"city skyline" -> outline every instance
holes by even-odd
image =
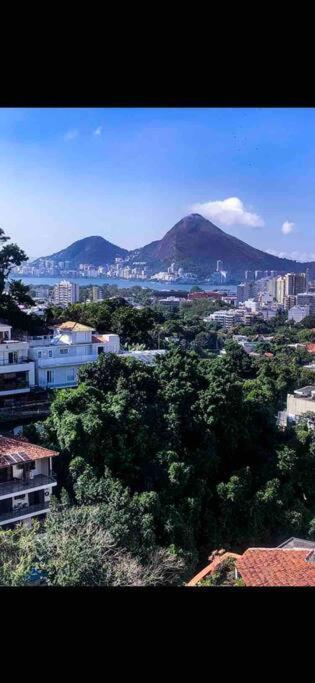
[[[0,109],[0,195],[1,227],[33,258],[53,253],[84,237],[97,234],[126,249],[133,249],[160,238],[183,216],[192,212],[199,212],[227,232],[260,249],[285,257],[303,261],[315,260],[315,252],[311,240],[315,201],[313,190],[315,155],[313,148],[315,109],[180,109],[58,109]]]

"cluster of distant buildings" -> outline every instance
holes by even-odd
[[[44,258],[15,267],[13,272],[18,275],[41,277],[46,276],[51,277],[74,278],[99,278],[103,277],[133,280],[146,280],[150,279],[165,282],[174,282],[185,284],[198,283],[198,277],[195,273],[187,272],[174,261],[165,271],[155,272],[151,265],[144,261],[131,261],[129,256],[125,257],[116,257],[113,262],[97,266],[87,263],[81,263],[75,268],[70,260],[59,261]],[[222,259],[218,259],[215,271],[210,273],[203,281],[216,285],[232,283],[231,271],[226,268]],[[274,276],[278,272],[258,270],[254,271],[246,270],[243,277],[246,282],[251,282],[270,275]]]
[[[183,279],[194,282],[197,280],[197,276],[191,273],[185,273],[182,268],[177,268],[173,262],[166,272],[154,273],[147,263],[142,261],[136,262],[130,262],[129,258],[116,257],[112,263],[97,266],[90,264],[82,263],[75,269],[70,261],[56,261],[52,259],[39,259],[34,264],[30,263],[24,264],[15,268],[13,272],[18,275],[23,275],[39,277],[47,276],[50,277],[83,278],[99,278],[103,277],[124,279],[131,280],[145,280],[149,279],[158,280],[169,282],[173,282]]]
[[[289,273],[282,275],[275,276],[273,275],[255,280],[244,282],[237,286],[237,299],[238,303],[242,303],[253,311],[258,312],[262,312],[263,316],[267,317],[266,308],[268,308],[272,311],[288,311],[288,319],[296,322],[300,322],[307,316],[315,313],[315,283],[309,280],[309,273],[308,271],[299,273]]]
[[[261,274],[261,271],[250,272],[246,271],[246,280],[237,286],[236,295],[228,297],[228,303],[233,304],[234,309],[222,309],[204,318],[205,322],[215,322],[226,329],[238,324],[250,324],[258,319],[268,320],[274,318],[280,311],[288,311],[288,320],[297,323],[301,322],[304,318],[315,313],[315,282],[309,281],[309,273],[289,273],[282,275],[276,275],[272,273],[263,277],[254,277]],[[226,297],[217,295],[223,301],[227,301]]]

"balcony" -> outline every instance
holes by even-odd
[[[22,364],[27,364],[33,362],[27,356],[18,358],[11,362],[6,358],[0,356],[0,366],[5,366],[9,368]]]
[[[97,361],[98,355],[94,353],[82,355],[77,355],[69,353],[65,355],[59,355],[54,357],[37,359],[37,363],[38,367],[42,369],[59,367],[80,365],[89,363]]]
[[[5,482],[0,483],[0,499],[10,498],[23,492],[29,492],[45,488],[49,486],[56,486],[57,482],[55,477],[40,474],[35,476],[31,479],[25,480],[20,480],[16,479]]]
[[[45,513],[49,510],[50,504],[49,502],[44,502],[41,504],[30,506],[17,508],[8,512],[0,514],[0,526],[6,524],[13,522],[17,522],[22,519],[32,517],[41,513]]]

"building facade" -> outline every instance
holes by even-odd
[[[292,320],[296,323],[300,322],[306,317],[310,314],[310,306],[308,305],[300,306],[302,305],[296,305],[289,309],[288,314],[288,320]]]
[[[0,528],[9,528],[21,522],[30,524],[33,517],[43,519],[49,510],[52,491],[57,483],[52,471],[52,458],[59,456],[57,452],[32,444],[21,438],[10,438],[0,435]]]
[[[79,301],[80,289],[79,285],[72,283],[68,281],[64,280],[59,283],[54,287],[53,300],[56,305],[69,306],[67,305],[75,303]]]
[[[285,427],[290,423],[294,423],[298,422],[300,418],[308,413],[315,413],[315,385],[307,385],[305,387],[295,390],[293,394],[287,394],[287,400],[286,409],[278,412],[278,425],[281,427]]]
[[[79,367],[96,360],[101,353],[120,353],[120,337],[115,334],[98,334],[90,327],[72,321],[68,321],[56,327],[54,335],[50,338],[42,339],[38,338],[30,341],[29,355],[35,364],[35,380],[37,385],[43,388],[53,388],[72,387],[77,385]]]
[[[34,362],[29,360],[28,352],[29,350],[29,344],[25,341],[15,340],[11,339],[11,326],[0,324],[0,398],[5,397],[9,398],[21,394],[29,393],[31,388],[35,383],[35,373]]]

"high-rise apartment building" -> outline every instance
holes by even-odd
[[[92,288],[92,301],[94,302],[103,301],[104,297],[103,296],[103,289],[100,287],[96,285],[93,285]]]
[[[285,276],[279,276],[276,280],[276,295],[275,297],[277,302],[283,305],[284,303],[284,298],[286,294],[286,283]]]
[[[247,299],[253,296],[253,283],[249,282],[248,282],[237,285],[237,302],[243,302]]]
[[[75,303],[79,301],[79,285],[64,280],[56,285],[55,284],[53,298],[55,304],[64,305],[66,306],[70,304]]]
[[[223,270],[223,261],[221,260],[217,260],[217,262],[216,271],[219,272]]]
[[[285,290],[286,288],[285,294],[288,296],[306,292],[307,288],[307,277],[306,273],[287,273],[285,276]]]
[[[273,299],[276,299],[276,295],[277,279],[276,277],[270,277],[267,282],[266,284],[266,288],[268,292],[269,292]]]
[[[289,310],[296,305],[296,299],[297,299],[296,295],[285,295],[284,298],[284,302],[283,300],[285,310]]]

